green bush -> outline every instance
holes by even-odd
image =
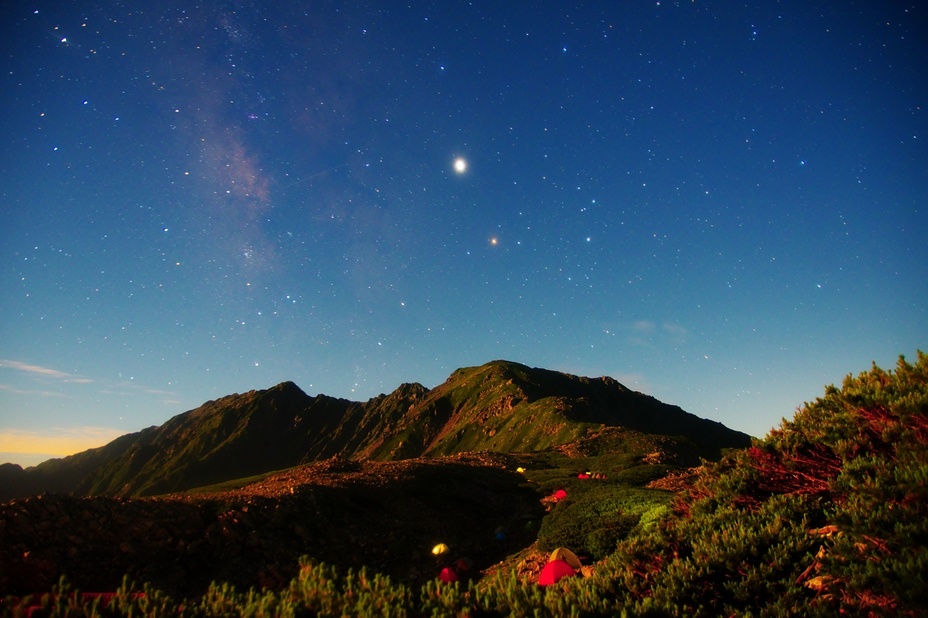
[[[671,498],[667,492],[642,489],[631,489],[596,481],[585,481],[581,490],[574,491],[567,500],[559,503],[542,521],[537,540],[539,549],[546,552],[561,547],[566,547],[579,554],[585,554],[597,561],[615,551],[617,543],[628,536],[638,525],[645,513],[652,513],[656,509],[665,508]]]
[[[612,478],[615,482],[632,487],[642,487],[650,482],[664,477],[675,468],[667,465],[656,464],[658,465],[636,465],[621,471]]]
[[[796,416],[749,449],[731,452],[720,463],[707,466],[690,491],[674,505],[676,516],[662,520],[622,543],[598,571],[599,584],[618,598],[625,597],[634,612],[657,611],[686,616],[745,615],[925,615],[928,610],[928,420],[928,358],[919,351],[917,364],[909,365],[901,357],[895,374],[876,368],[857,377],[848,376],[841,389],[827,387],[825,397],[806,405]]]

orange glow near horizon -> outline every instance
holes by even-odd
[[[38,462],[37,458],[45,459],[63,457],[105,445],[126,432],[111,428],[95,427],[74,427],[72,428],[55,428],[46,432],[9,428],[0,428],[0,451],[3,455],[2,459],[11,459],[10,463],[33,465]]]

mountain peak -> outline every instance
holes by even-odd
[[[292,391],[301,393],[306,394],[295,382],[287,380],[280,383],[268,390]]]
[[[391,393],[360,403],[323,395],[309,396],[292,381],[284,381],[271,388],[226,396],[174,417],[161,426],[121,437],[107,446],[43,464],[14,475],[29,483],[19,485],[14,496],[0,495],[0,499],[55,489],[80,494],[133,496],[175,492],[336,457],[358,460],[394,460],[484,451],[511,453],[542,450],[573,442],[610,426],[643,433],[686,437],[702,455],[710,457],[724,447],[748,446],[750,437],[628,389],[612,378],[587,378],[498,359],[481,366],[457,369],[440,385],[430,390],[418,383],[404,383]]]

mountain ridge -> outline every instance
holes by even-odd
[[[699,439],[650,434],[618,426],[587,427],[582,438],[531,452],[474,451],[387,461],[342,456],[173,494],[136,498],[44,494],[0,503],[0,613],[18,614],[58,607],[69,589],[116,591],[117,613],[161,612],[208,616],[293,612],[332,615],[366,615],[380,610],[418,615],[582,614],[591,616],[712,615],[925,615],[926,572],[928,435],[928,357],[920,351],[915,366],[900,358],[894,373],[876,367],[833,387],[748,448],[732,448],[714,460],[698,457]],[[356,450],[393,448],[400,421],[417,430],[434,403],[446,402],[439,419],[444,432],[429,437],[432,449],[474,416],[486,416],[474,432],[490,434],[493,419],[549,411],[575,401],[565,387],[586,402],[581,415],[590,416],[601,395],[583,379],[561,378],[513,366],[483,367],[452,375],[445,393],[410,384],[352,409],[352,423],[381,423],[392,428],[365,447],[363,431],[351,437]],[[221,424],[224,409],[229,433],[243,423],[275,420],[272,405],[259,420],[229,407],[264,401],[267,391],[222,400],[174,422],[181,427],[193,417]],[[580,560],[582,577],[544,592],[539,587],[554,553],[567,548]],[[537,432],[559,431],[561,419],[576,412],[565,406],[536,427]],[[99,600],[75,594],[65,599],[70,614]],[[301,399],[296,385],[285,385],[270,394],[281,404],[289,395]],[[519,399],[530,391],[540,397],[528,404]],[[333,401],[305,396],[323,408]],[[124,442],[109,449],[129,453]],[[534,393],[534,377],[546,388]],[[460,586],[443,587],[456,576]]]
[[[311,396],[290,380],[269,388],[221,397],[173,417],[163,424],[120,437],[104,446],[23,470],[0,470],[0,500],[45,492],[126,497],[171,493],[332,458],[384,461],[452,455],[468,451],[530,452],[572,442],[606,426],[618,426],[645,433],[681,437],[692,444],[700,456],[715,456],[722,448],[748,446],[751,437],[629,389],[610,377],[588,378],[497,359],[480,366],[460,368],[431,390],[418,383],[403,383],[393,391],[359,403],[322,394]]]

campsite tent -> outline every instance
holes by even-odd
[[[446,568],[442,569],[439,575],[439,580],[445,583],[450,583],[454,582],[458,580],[458,576],[453,569],[449,567],[444,567]]]
[[[567,498],[567,492],[563,489],[559,489],[552,495],[551,499],[556,502],[558,502]]]
[[[547,586],[552,585],[565,577],[573,576],[576,574],[573,568],[566,562],[562,560],[554,560],[547,563],[539,575],[538,584],[542,586]]]
[[[473,561],[466,557],[460,558],[454,562],[453,567],[456,573],[459,573],[463,575],[468,573],[472,569],[474,565]]]
[[[554,550],[549,557],[549,562],[560,560],[565,562],[576,571],[581,570],[581,563],[577,556],[569,549],[561,547]]]
[[[432,553],[437,556],[447,553],[449,549],[447,545],[443,543],[439,543],[432,548]]]

